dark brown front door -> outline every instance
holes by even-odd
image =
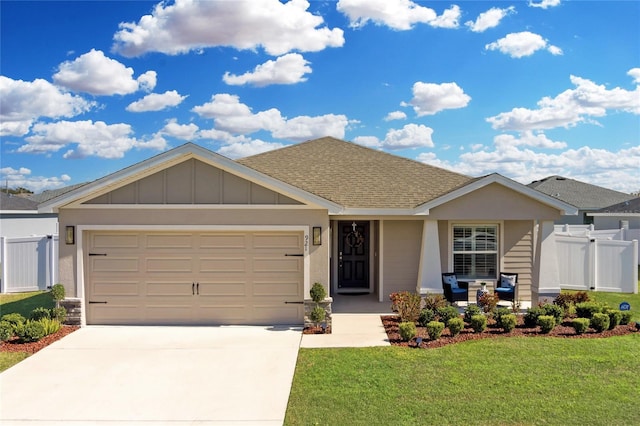
[[[338,289],[360,289],[364,290],[369,288],[369,222],[355,222],[339,222],[338,229]]]

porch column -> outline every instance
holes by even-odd
[[[538,227],[538,232],[536,248],[534,269],[536,272],[532,285],[532,305],[541,302],[551,302],[561,292],[556,240],[553,221],[542,221]]]
[[[438,229],[438,224],[437,220],[424,220],[422,236],[421,251],[418,275],[417,288],[417,292],[421,294],[432,293],[442,293],[441,274],[441,266],[440,249]]]

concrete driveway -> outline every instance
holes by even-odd
[[[0,374],[0,425],[45,425],[94,424],[106,425],[151,424],[192,425],[221,424],[282,424],[284,418],[301,338],[301,329],[232,326],[210,327],[84,327]]]

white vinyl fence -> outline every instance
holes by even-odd
[[[640,229],[626,229],[626,228],[602,230],[594,230],[594,225],[555,225],[555,232],[556,236],[589,237],[593,239],[604,240],[609,240],[626,241],[630,242],[634,240],[640,240]],[[636,259],[637,265],[640,265],[640,252]]]
[[[560,235],[556,233],[556,241],[558,254],[560,278],[560,287],[564,289],[606,291],[613,292],[638,293],[638,240],[630,241],[624,241],[596,238],[589,236],[584,237]]]
[[[6,293],[45,290],[57,282],[58,235],[38,236],[13,238],[0,237],[0,270],[1,274],[0,293]]]

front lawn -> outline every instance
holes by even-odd
[[[328,349],[300,349],[294,380],[285,421],[287,425],[330,424],[356,424],[521,425],[621,425],[640,424],[637,395],[640,384],[640,333],[609,338],[571,339],[544,337],[515,337],[466,342],[437,349],[423,350],[395,347]]]
[[[630,304],[633,315],[632,320],[635,321],[640,321],[640,294],[603,292],[587,291],[588,294],[591,300],[598,302],[607,303],[612,308],[618,309],[621,302],[627,302]],[[575,293],[575,291],[567,290],[563,290],[563,293]]]

